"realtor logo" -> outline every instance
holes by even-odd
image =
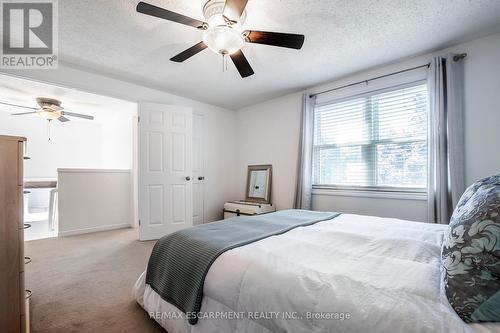
[[[57,68],[57,0],[34,1],[34,0],[17,1],[13,0],[0,0],[2,24],[2,42],[0,67],[11,69],[37,69]]]

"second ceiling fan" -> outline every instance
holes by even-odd
[[[176,62],[182,62],[186,60],[207,48],[220,55],[230,57],[240,74],[244,78],[253,75],[254,71],[241,50],[246,43],[255,43],[273,46],[295,49],[301,49],[305,39],[305,35],[252,30],[243,30],[242,25],[246,17],[245,7],[246,7],[248,0],[208,0],[203,7],[203,11],[206,21],[201,21],[143,2],[139,2],[136,9],[140,13],[168,20],[196,28],[203,31],[203,41],[173,57],[169,60]]]
[[[62,107],[62,102],[56,99],[44,97],[39,97],[35,99],[39,107],[33,107],[14,104],[4,102],[0,102],[3,105],[32,110],[33,111],[11,114],[17,116],[21,116],[35,114],[48,121],[57,120],[61,122],[67,122],[71,120],[65,116],[81,118],[89,120],[94,120],[93,116],[71,112],[65,111],[65,108]]]

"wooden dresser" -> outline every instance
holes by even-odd
[[[5,333],[29,331],[27,313],[28,311],[24,281],[24,268],[25,264],[24,247],[23,197],[23,176],[24,144],[27,139],[20,137],[0,136],[0,331]]]

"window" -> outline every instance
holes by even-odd
[[[425,191],[427,182],[427,131],[428,105],[427,84],[419,82],[409,85],[396,87],[327,103],[316,104],[314,112],[313,168],[313,184],[317,187],[351,188],[421,192]]]

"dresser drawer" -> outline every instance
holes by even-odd
[[[24,314],[23,313],[20,317],[21,332],[27,332],[26,325],[26,315]]]
[[[24,161],[24,157],[23,159],[24,153],[24,142],[20,142],[22,141],[18,142],[18,166],[17,170],[18,174],[18,185],[22,186],[24,183],[23,167]]]
[[[24,242],[24,229],[20,229],[18,233],[19,233],[19,271],[24,273],[25,269]]]
[[[24,272],[20,272],[19,275],[20,280],[19,281],[20,291],[19,289],[20,307],[20,314],[23,315],[25,314],[25,306],[24,306],[26,298],[25,285],[25,280],[24,282],[25,274]]]
[[[22,185],[18,185],[18,213],[17,220],[19,228],[20,229],[22,229],[24,226],[24,188]]]
[[[21,325],[25,324],[24,325],[23,330],[25,333],[29,333],[30,331],[30,298],[27,298],[26,301],[24,320],[23,319]]]
[[[25,301],[25,312],[20,317],[21,323],[21,332],[28,333],[30,332],[30,300],[28,297]]]

